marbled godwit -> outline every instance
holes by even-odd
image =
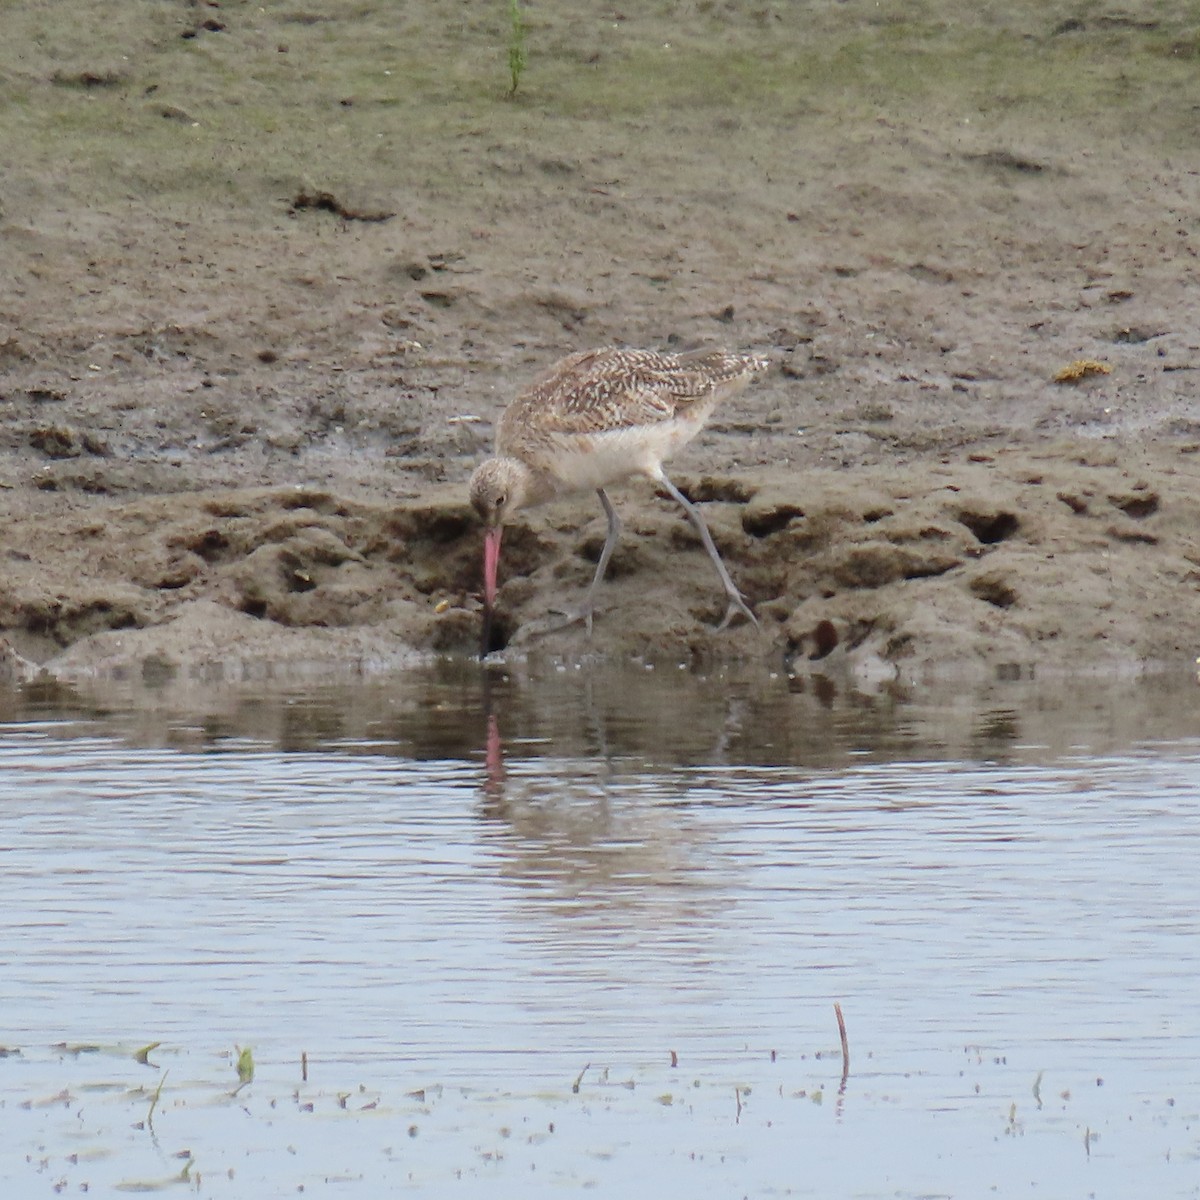
[[[470,480],[470,501],[485,523],[483,656],[488,653],[503,523],[516,511],[575,491],[595,489],[608,520],[607,536],[578,618],[585,620],[590,634],[595,596],[620,533],[621,523],[604,488],[609,484],[639,473],[655,481],[683,507],[716,569],[728,601],[722,628],[739,612],[757,625],[757,619],[732,581],[698,509],[668,480],[661,463],[699,433],[717,403],[736,393],[770,364],[763,358],[714,350],[677,354],[615,348],[579,352],[562,359],[530,384],[504,412],[497,427],[496,456],[480,464]]]

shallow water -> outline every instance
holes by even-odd
[[[1200,691],[1195,684],[1056,692],[1009,684],[967,696],[861,696],[792,690],[786,680],[655,672],[554,671],[515,677],[445,668],[351,687],[218,686],[157,693],[111,687],[96,695],[35,686],[0,702],[0,1021],[0,1184],[11,1195],[185,1186],[199,1195],[533,1195],[590,1188],[609,1195],[1200,1196],[1200,939],[1196,935],[1200,838]],[[851,1058],[845,1080],[833,1003],[844,1009]],[[238,1089],[237,1052],[250,1047],[256,1075]]]

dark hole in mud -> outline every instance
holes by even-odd
[[[76,73],[57,72],[51,77],[51,82],[59,86],[74,86],[86,89],[117,87],[124,81],[124,77],[119,73],[114,71],[94,71],[86,69]]]
[[[454,542],[467,535],[475,523],[475,519],[464,512],[434,512],[426,515],[423,523],[422,532],[429,540],[437,544],[446,544]]]
[[[959,512],[957,519],[970,530],[981,544],[995,544],[1003,541],[1012,536],[1020,527],[1020,520],[1014,513],[1003,511],[988,512],[976,510],[964,509]]]
[[[286,576],[286,585],[289,591],[300,593],[311,591],[317,587],[317,583],[307,569],[302,566],[298,566],[288,569]]]
[[[846,643],[848,649],[854,649],[863,644],[874,630],[876,623],[872,620],[862,620],[853,623],[847,632]]]
[[[809,657],[814,660],[818,660],[828,656],[838,645],[839,639],[836,629],[830,620],[825,619],[818,622],[812,632],[813,650]]]
[[[830,619],[822,619],[809,631],[789,640],[788,650],[796,659],[803,658],[809,661],[818,661],[824,659],[837,648],[841,640],[836,628]]]
[[[311,192],[300,190],[293,199],[289,207],[289,212],[294,215],[306,210],[329,212],[346,221],[357,221],[369,223],[380,223],[388,221],[395,216],[394,212],[385,210],[367,209],[348,204],[331,192],[322,190]]]
[[[223,533],[215,529],[210,529],[194,539],[187,547],[207,562],[213,562],[223,553],[229,549],[229,542]]]
[[[606,579],[617,579],[637,572],[643,564],[637,543],[631,539],[618,545],[607,566]],[[576,554],[585,561],[593,565],[598,564],[606,539],[604,534],[597,532],[583,536],[576,545]]]
[[[186,586],[195,578],[198,571],[191,568],[189,564],[180,563],[174,566],[156,580],[153,585],[156,589],[164,591],[173,591],[178,590]]]
[[[1045,164],[1005,149],[995,149],[981,153],[970,153],[963,155],[967,161],[977,163],[986,167],[1028,174],[1039,174],[1047,170]]]
[[[209,18],[200,22],[195,26],[180,33],[180,37],[185,40],[193,39],[203,32],[226,32],[226,25],[215,18]]]
[[[756,494],[757,488],[739,479],[704,476],[697,486],[697,498],[702,501],[717,501],[740,504],[748,503]]]
[[[283,493],[278,498],[279,507],[285,510],[310,509],[318,512],[327,513],[331,511],[336,511],[337,503],[331,493],[321,490],[313,490],[305,489],[290,493]]]
[[[61,646],[66,646],[81,638],[97,632],[136,628],[143,624],[137,613],[121,605],[115,605],[104,599],[78,607],[65,608],[57,604],[44,608],[24,608],[21,612],[23,627],[32,634],[49,638]]]
[[[804,510],[793,504],[781,504],[771,508],[745,512],[742,516],[742,528],[748,534],[755,537],[767,537],[784,529],[795,519],[805,517]]]
[[[594,564],[598,563],[605,541],[605,536],[597,534],[584,536],[576,546],[576,553],[587,562]]]
[[[66,427],[58,426],[43,426],[32,430],[29,435],[29,444],[49,458],[60,459],[80,456],[81,451],[80,443],[74,431]]]
[[[753,497],[758,489],[742,480],[728,477],[704,476],[699,479],[678,481],[676,485],[687,498],[694,503],[721,502],[743,504],[748,503]],[[667,493],[662,491],[655,493],[668,499]]]
[[[21,689],[22,698],[29,703],[34,705],[57,706],[79,704],[79,696],[74,687],[46,674],[26,682]]]
[[[261,619],[265,618],[267,611],[267,604],[264,599],[257,597],[245,597],[239,605],[239,611],[257,619]]]
[[[1162,336],[1162,332],[1135,326],[1117,328],[1110,335],[1110,341],[1119,344],[1140,344],[1158,337]]]
[[[1111,502],[1119,509],[1131,518],[1138,519],[1143,519],[1157,512],[1160,504],[1158,495],[1152,492],[1110,496]]]
[[[1016,591],[1003,579],[993,576],[985,576],[974,580],[970,584],[970,591],[980,599],[998,608],[1006,609],[1015,604],[1018,598]]]
[[[494,611],[485,653],[489,653],[505,650],[515,632],[512,620],[508,615]]]
[[[910,276],[922,281],[943,284],[953,283],[955,277],[952,271],[947,268],[922,262],[916,262],[904,269]]]
[[[248,515],[248,510],[241,504],[218,498],[206,502],[202,507],[204,512],[211,516],[221,518],[233,518],[244,517]]]
[[[863,512],[862,519],[865,523],[875,523],[885,518],[893,515],[893,510],[889,508],[883,507],[869,509]]]
[[[39,636],[46,636],[51,634],[56,624],[57,614],[53,615],[44,610],[26,610],[21,613],[22,619],[21,623],[25,630],[32,634]]]
[[[933,578],[944,574],[960,565],[959,560],[952,555],[943,555],[917,559],[909,562],[903,568],[903,578],[910,579]]]

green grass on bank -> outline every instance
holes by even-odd
[[[58,0],[52,5],[27,1],[4,5],[5,38],[0,45],[0,152],[9,172],[50,177],[69,192],[83,176],[97,201],[128,196],[225,193],[233,200],[288,188],[301,179],[354,178],[367,188],[405,181],[434,190],[466,186],[472,153],[491,142],[536,145],[548,153],[586,152],[588,138],[636,141],[636,129],[648,121],[695,132],[724,115],[764,136],[801,139],[806,122],[827,121],[849,130],[880,117],[929,125],[1026,117],[1077,130],[1080,140],[1134,137],[1169,148],[1192,147],[1200,98],[1200,35],[1179,6],[1143,4],[1121,19],[1065,18],[1032,2],[1008,5],[1003,23],[946,0],[913,5],[911,19],[865,19],[852,4],[807,25],[785,4],[747,14],[741,5],[662,3],[621,22],[581,1],[523,7],[525,64],[518,94],[510,100],[508,0],[448,11],[444,5],[345,0],[318,5],[226,3],[221,9],[199,10],[142,0]],[[225,26],[180,36],[206,14]]]

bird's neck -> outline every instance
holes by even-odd
[[[554,499],[562,490],[560,482],[551,474],[531,466],[521,460],[516,460],[521,464],[522,496],[520,507],[525,508],[537,506]]]

